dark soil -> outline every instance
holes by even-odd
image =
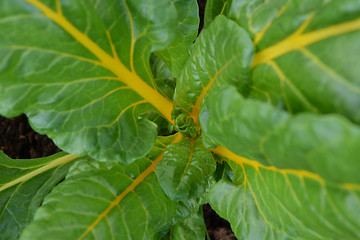
[[[15,118],[9,119],[0,116],[0,150],[4,151],[10,158],[23,159],[36,158],[48,156],[61,151],[47,136],[39,134],[33,131],[29,125],[25,115],[20,116]],[[208,204],[203,207],[205,221],[209,235],[212,240],[236,240],[228,222],[217,215]],[[204,7],[205,9],[206,0],[198,0],[199,8],[199,13],[201,20],[199,30],[200,33],[203,25]]]

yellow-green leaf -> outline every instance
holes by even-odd
[[[88,155],[101,160],[113,160],[130,161],[143,156],[151,149],[156,137],[156,125],[139,115],[145,112],[153,111],[158,112],[171,122],[172,102],[165,96],[158,92],[149,65],[150,52],[162,50],[172,42],[175,32],[172,27],[176,19],[175,7],[170,0],[130,1],[107,0],[103,1],[87,0],[76,1],[68,0],[47,1],[35,0],[0,1],[0,90],[0,114],[9,117],[15,116],[23,112],[27,114],[32,125],[38,132],[46,134],[53,139],[58,146],[66,151],[80,155]]]
[[[0,153],[0,240],[18,239],[21,233],[28,223],[32,221],[35,210],[37,210],[44,198],[56,184],[63,179],[72,163],[81,157],[72,154],[60,153],[45,158],[31,159],[11,159],[5,155],[1,150]]]

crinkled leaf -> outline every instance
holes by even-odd
[[[163,191],[158,183],[154,170],[157,163],[162,159],[162,155],[166,145],[173,141],[178,141],[179,138],[169,137],[159,137],[152,151],[146,157],[139,159],[128,165],[112,162],[80,161],[71,169],[67,178],[52,191],[45,200],[41,208],[36,212],[34,220],[25,230],[21,239],[47,239],[50,235],[52,239],[153,239],[153,235],[159,231],[168,230],[171,225],[175,223],[177,215],[177,203],[170,200]]]
[[[267,239],[272,240],[289,239],[345,239],[354,240],[360,238],[360,202],[360,189],[347,189],[339,185],[335,185],[320,181],[319,178],[308,176],[300,172],[294,172],[244,163],[237,163],[230,161],[229,163],[237,174],[242,176],[242,181],[237,184],[222,180],[211,189],[209,196],[209,200],[212,207],[220,216],[228,220],[231,224],[232,228],[238,239]]]
[[[322,116],[309,113],[299,114],[293,116],[266,103],[243,98],[233,86],[225,85],[209,93],[204,103],[200,118],[203,131],[216,141],[215,142],[227,148],[234,153],[269,166],[273,166],[284,169],[291,169],[306,170],[320,175],[326,180],[339,183],[360,183],[360,163],[357,158],[360,154],[360,127],[337,115]]]
[[[73,161],[79,157],[71,154],[61,153],[56,154],[49,157],[34,159],[11,159],[5,155],[1,150],[0,153],[0,238],[2,240],[18,239],[25,226],[32,220],[35,211],[40,205],[44,198],[57,183],[63,179]]]
[[[206,191],[212,181],[209,179],[215,170],[216,164],[210,151],[203,146],[201,137],[197,139],[184,139],[176,143],[170,145],[165,149],[163,160],[156,166],[156,172],[160,185],[168,196],[173,200],[185,200],[202,196]]]
[[[253,39],[257,51],[254,58],[252,80],[253,84],[250,97],[263,100],[294,113],[306,111],[317,113],[340,113],[356,123],[360,123],[360,114],[358,110],[360,106],[360,69],[356,63],[360,61],[360,30],[360,2],[356,0],[333,1],[321,0],[270,0],[268,1],[233,1],[226,15],[235,21],[248,32]]]
[[[191,55],[186,64],[179,80],[177,83],[174,99],[175,103],[182,108],[191,113],[190,116],[193,117],[196,124],[201,101],[206,93],[213,85],[218,86],[223,83],[231,83],[237,86],[242,92],[246,92],[250,77],[250,70],[253,53],[253,46],[251,41],[246,32],[234,22],[220,15],[208,28],[203,30],[200,35],[191,51]]]
[[[150,53],[164,48],[172,42],[175,32],[173,28],[176,18],[175,8],[170,0],[155,0],[127,1],[107,0],[103,1],[87,0],[74,1],[70,0],[56,1],[24,0],[1,1],[0,6],[0,99],[0,114],[9,117],[16,116],[23,112],[27,114],[33,128],[40,133],[45,133],[54,140],[57,145],[66,151],[82,155],[89,155],[97,159],[130,161],[143,156],[151,149],[156,137],[156,126],[145,118],[138,117],[142,113],[157,110],[170,121],[172,102],[156,90],[156,85],[149,66]]]
[[[200,211],[171,227],[170,231],[167,236],[164,237],[163,240],[184,240],[188,239],[195,240],[204,240],[205,238],[205,234],[206,228],[203,216]],[[202,209],[199,210],[202,211]]]
[[[173,0],[177,13],[177,23],[172,26],[176,31],[176,35],[174,41],[165,49],[157,53],[165,62],[169,67],[171,71],[172,76],[179,78],[185,63],[189,56],[189,50],[193,44],[198,32],[199,22],[198,6],[196,0]]]

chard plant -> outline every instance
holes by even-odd
[[[198,8],[194,0],[0,0],[0,114],[9,118],[25,113],[35,130],[50,137],[64,152],[43,158],[26,160],[12,159],[0,152],[0,239],[38,240],[45,239],[205,239],[205,228],[200,206],[208,202],[220,216],[228,220],[238,239],[305,239],[360,239],[360,0],[208,0],[205,15],[205,27],[197,38]]]

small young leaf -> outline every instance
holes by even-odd
[[[169,197],[173,200],[187,200],[192,198],[196,198],[204,194],[212,181],[209,179],[215,170],[216,164],[210,151],[203,146],[201,138],[195,139],[184,139],[167,147],[164,153],[163,160],[156,166],[156,173],[161,186]]]
[[[201,213],[202,209],[200,209],[200,211],[196,213],[182,221],[171,227],[170,231],[167,236],[162,239],[163,240],[184,240],[188,239],[195,240],[204,240],[205,238],[205,234],[206,228],[203,216]]]

